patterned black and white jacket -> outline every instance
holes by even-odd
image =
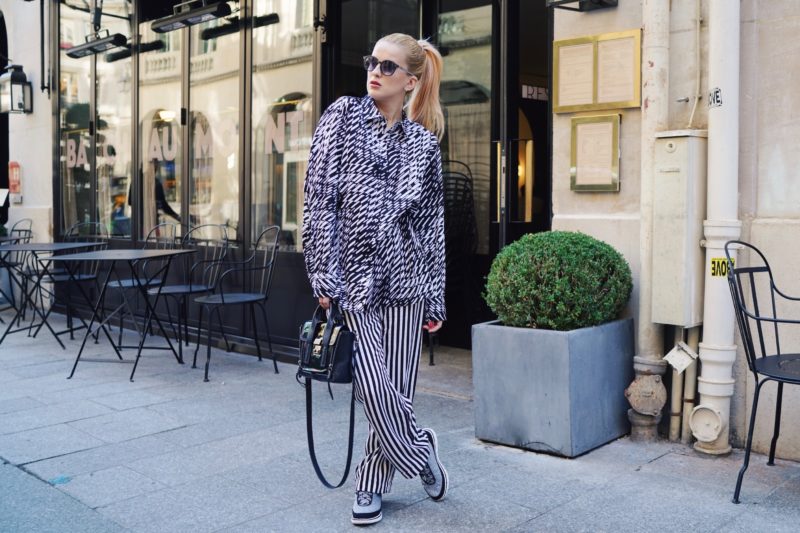
[[[302,236],[306,269],[315,296],[335,298],[343,309],[358,312],[366,308],[398,306],[421,300],[425,302],[425,320],[444,320],[445,253],[443,192],[440,149],[436,137],[422,126],[404,117],[390,129],[371,97],[341,97],[326,109],[314,133],[306,178]]]

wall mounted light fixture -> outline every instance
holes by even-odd
[[[203,29],[200,33],[201,40],[208,40],[239,32],[240,26],[239,21],[230,21],[220,25]],[[252,22],[252,28],[257,28],[279,23],[280,19],[277,13],[253,17]],[[241,24],[246,25],[248,19],[242,19]]]
[[[4,74],[0,75],[0,113],[32,113],[33,109],[32,84],[28,80],[20,65],[8,65]]]
[[[202,23],[213,19],[225,17],[231,14],[230,6],[225,1],[207,4],[206,0],[189,0],[189,1],[177,4],[174,6],[172,15],[158,19],[152,22],[151,27],[152,30],[159,33],[165,33],[178,29]]]
[[[70,48],[66,53],[69,57],[76,58],[80,58],[103,52],[116,47],[125,46],[127,39],[122,33],[109,34],[108,30],[101,30],[93,34],[87,35],[85,39],[85,43]],[[101,37],[102,31],[105,31],[105,36]]]
[[[581,12],[618,6],[618,0],[547,0],[546,5],[549,7]],[[568,5],[570,4],[578,4],[577,7]]]
[[[136,47],[129,44],[120,49],[106,54],[105,57],[106,62],[112,62],[131,57],[134,47],[140,53],[165,49],[165,43],[160,40],[141,43]]]

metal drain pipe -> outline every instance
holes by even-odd
[[[688,445],[691,441],[692,435],[689,422],[692,411],[695,406],[695,396],[697,385],[697,369],[698,363],[696,360],[688,366],[684,372],[683,409],[681,429],[681,442]],[[700,326],[689,328],[687,344],[694,353],[698,353],[699,348],[700,330]]]
[[[670,15],[668,2],[661,0],[644,0],[642,7],[643,36],[642,43],[642,87],[641,130],[640,233],[639,250],[640,258],[637,354],[634,358],[635,379],[625,392],[631,407],[628,412],[632,440],[652,441],[657,439],[657,425],[661,419],[667,395],[662,379],[666,369],[666,363],[663,359],[663,343],[664,327],[653,322],[652,311],[653,251],[653,221],[655,160],[655,133],[667,129],[668,120]]]
[[[709,87],[707,219],[704,223],[706,256],[703,331],[703,339],[699,346],[702,373],[698,379],[699,405],[693,409],[689,424],[696,439],[695,450],[719,456],[730,452],[729,433],[730,403],[734,387],[732,370],[736,357],[736,347],[734,343],[734,317],[727,280],[723,269],[711,268],[712,263],[723,264],[725,241],[739,238],[741,226],[738,216],[739,95],[740,29],[740,2],[727,0],[709,0],[709,58],[708,81]]]
[[[672,382],[670,396],[670,414],[669,437],[669,441],[676,441],[680,440],[681,430],[683,400],[684,382],[684,372],[679,372],[673,368],[672,371]],[[684,340],[684,328],[675,326],[674,339],[675,345]]]

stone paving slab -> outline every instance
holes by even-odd
[[[163,415],[146,408],[136,408],[79,420],[71,422],[70,426],[107,442],[121,442],[148,435],[154,434],[185,426],[184,422],[169,416]]]
[[[90,401],[78,400],[54,405],[45,406],[11,412],[0,415],[0,435],[12,433],[84,419],[91,419],[111,412],[111,409]]]
[[[105,443],[99,446],[84,450],[26,464],[26,470],[40,478],[51,483],[56,479],[68,479],[81,475],[128,464],[144,457],[162,456],[180,448],[162,439],[158,435],[138,438],[119,443]]]
[[[93,509],[162,489],[164,485],[156,481],[143,476],[124,466],[118,466],[96,471],[71,478],[59,478],[57,482],[63,491]]]
[[[11,381],[18,379],[18,376],[10,372],[2,370],[0,370],[0,383]]]
[[[798,520],[800,517],[795,516],[793,519],[785,515],[780,515],[776,516],[773,511],[755,508],[742,512],[722,525],[714,531],[717,533],[749,533],[758,532],[781,533],[796,533],[798,530]]]
[[[132,531],[136,532],[273,531],[351,531],[352,480],[341,491],[323,489],[313,473],[306,448],[304,394],[294,379],[294,364],[279,364],[281,374],[273,374],[271,362],[214,350],[210,383],[202,383],[202,369],[179,364],[166,352],[145,353],[133,384],[128,379],[130,365],[81,363],[73,380],[66,380],[79,341],[68,341],[64,351],[44,333],[34,340],[17,333],[0,345],[0,459],[0,531]],[[474,437],[469,351],[439,348],[436,366],[429,367],[424,353],[415,403],[419,424],[437,429],[442,457],[451,475],[451,491],[443,503],[428,500],[417,479],[396,478],[391,494],[385,495],[384,520],[371,528],[377,531],[545,531],[549,532],[750,531],[796,531],[800,518],[800,465],[784,460],[769,468],[763,456],[754,455],[743,486],[741,505],[729,503],[743,452],[713,458],[697,454],[690,447],[669,442],[635,443],[625,437],[572,460],[481,442]],[[333,401],[320,386],[314,388],[315,429],[319,461],[332,478],[343,468],[348,420],[348,389],[336,386]],[[357,412],[355,460],[359,459],[367,429],[362,411]],[[114,357],[106,341],[87,344],[87,357]],[[54,317],[56,327],[63,327],[63,317]],[[133,340],[132,332],[125,332],[126,343]]]
[[[138,380],[133,383],[128,383],[121,392],[119,379],[111,379],[98,383],[93,380],[87,381],[86,376],[76,376],[68,382],[75,382],[78,386],[66,389],[50,390],[30,395],[36,400],[49,405],[63,402],[84,399],[90,399],[94,401],[101,400],[108,396],[125,395],[134,393],[140,390],[147,390],[153,387],[164,387],[159,382]],[[62,377],[66,383],[66,373]]]
[[[0,531],[12,532],[61,533],[65,532],[102,533],[121,532],[125,531],[119,524],[99,514],[73,498],[29,475],[12,465],[3,462],[0,466]]]
[[[72,453],[102,445],[102,441],[65,424],[51,426],[0,436],[0,458],[17,465],[24,464],[49,458]]]
[[[167,397],[144,389],[142,390],[134,390],[110,394],[105,396],[91,398],[94,402],[108,407],[115,410],[125,410],[140,407],[150,407],[160,403],[165,403],[171,400]]]
[[[289,505],[273,497],[269,497],[251,488],[221,477],[213,476],[199,479],[190,484],[147,494],[143,496],[119,502],[99,509],[99,513],[129,529],[135,531],[162,533],[166,531],[175,532],[210,532],[267,514],[271,514]]]
[[[632,472],[623,475],[596,490],[586,492],[574,499],[544,513],[528,524],[522,524],[522,530],[535,531],[582,531],[591,532],[635,531],[643,526],[641,510],[631,504],[635,501],[641,501],[641,494],[647,494],[647,527],[654,531],[710,531],[725,521],[729,514],[739,512],[738,507],[730,502],[729,491],[722,486],[713,489],[690,480],[681,480],[663,475]],[[676,520],[675,513],[680,513],[681,517]]]
[[[32,398],[24,397],[0,401],[0,414],[12,413],[18,411],[28,410],[45,405],[45,404]]]

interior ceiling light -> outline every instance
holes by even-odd
[[[201,31],[200,36],[201,40],[208,40],[222,36],[235,33],[239,31],[239,24],[233,20],[228,23],[213,27],[205,28]],[[257,16],[253,18],[253,28],[257,28],[278,23],[281,22],[278,13],[270,13],[272,14]]]
[[[159,33],[165,33],[178,29],[198,24],[211,20],[228,16],[231,12],[230,6],[225,2],[218,2],[207,4],[205,0],[190,0],[174,6],[172,15],[153,21],[151,25],[152,30]]]
[[[170,122],[176,118],[177,114],[175,111],[169,110],[159,110],[157,113],[158,117],[161,121]]]
[[[127,43],[127,39],[122,33],[109,34],[108,30],[105,30],[105,37],[101,37],[102,30],[93,34],[87,35],[85,39],[85,43],[75,46],[67,50],[66,53],[69,57],[76,58],[80,58],[99,53],[117,47],[123,46]]]

